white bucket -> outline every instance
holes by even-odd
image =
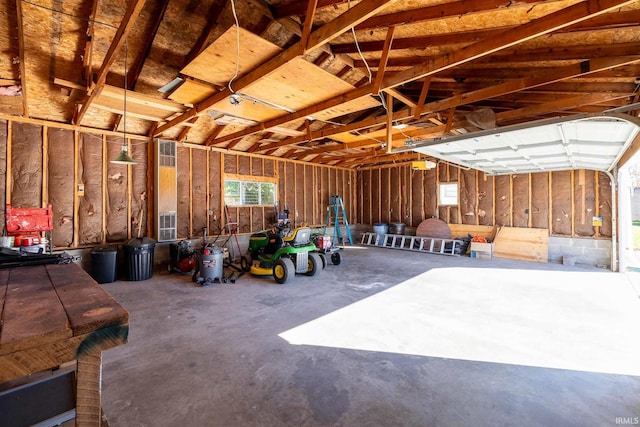
[[[14,241],[14,237],[12,236],[0,236],[0,247],[5,247],[9,248],[13,246]]]

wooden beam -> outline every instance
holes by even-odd
[[[336,106],[365,96],[369,96],[372,90],[373,85],[369,84],[353,90],[345,94],[342,94],[290,114],[286,114],[282,116],[250,127],[241,131],[230,134],[212,141],[207,140],[207,145],[216,145],[230,140],[239,139],[284,124],[303,118],[311,116],[322,111]]]
[[[144,31],[146,35],[142,44],[140,52],[135,59],[128,73],[127,84],[128,87],[124,89],[135,90],[136,85],[145,62],[151,50],[155,38],[166,11],[169,1],[170,0],[159,0],[159,4],[156,6],[156,10],[151,15],[150,29]]]
[[[440,56],[422,65],[405,70],[384,79],[383,88],[395,87],[420,78],[435,74],[441,71],[491,54],[498,51],[585,20],[614,9],[634,2],[634,0],[587,0],[558,11],[520,26],[513,30],[507,30],[494,37],[482,40],[458,50]]]
[[[95,31],[95,25],[98,6],[98,0],[92,0],[92,9],[90,17],[88,21],[87,26],[85,48],[83,58],[83,77],[86,82],[90,82],[93,71],[92,67],[93,51],[93,42]],[[83,89],[87,89],[84,86]]]
[[[382,83],[385,71],[388,58],[393,40],[395,30],[395,26],[390,26],[388,29],[381,56],[379,61],[378,72],[377,72],[374,84],[373,91],[372,91],[374,95],[379,93]]]
[[[409,107],[414,108],[416,107],[417,103],[407,96],[406,96],[396,89],[394,88],[390,88],[392,89],[386,89],[385,92],[391,95],[395,98],[402,102]]]
[[[393,146],[393,136],[392,132],[393,128],[393,99],[391,95],[387,93],[386,96],[386,108],[387,112],[386,117],[386,145],[387,153],[391,154]]]
[[[431,82],[431,76],[425,78],[422,86],[418,101],[413,111],[413,117],[417,119],[419,118],[423,109],[429,89]]]
[[[109,48],[105,56],[101,67],[94,82],[92,78],[89,82],[88,96],[84,101],[74,120],[74,124],[80,124],[83,118],[94,99],[99,96],[106,81],[107,75],[118,54],[126,41],[126,39],[141,12],[146,0],[131,0],[128,5],[127,9],[119,27]]]
[[[506,2],[503,0],[462,0],[447,3],[401,11],[384,15],[378,15],[367,20],[356,27],[359,30],[390,26],[391,25],[405,25],[432,20],[438,20],[450,17],[454,17],[496,10],[496,8],[505,7]],[[519,2],[523,7],[530,8],[532,4],[540,3],[540,0],[524,0]],[[511,6],[512,9],[518,6]]]
[[[449,111],[447,118],[447,119],[444,132],[446,134],[450,133],[452,128],[453,122],[454,117],[456,109],[455,107],[452,107]]]
[[[364,20],[378,12],[396,0],[373,0],[366,2],[362,2],[310,34],[307,49],[312,50],[337,37]],[[237,92],[261,78],[266,77],[280,67],[303,53],[302,43],[298,42],[281,52],[256,68],[234,81],[234,87]],[[231,95],[231,91],[227,87],[221,91],[207,98],[174,119],[156,129],[157,135],[202,112]]]
[[[19,67],[21,90],[23,112],[22,113],[24,117],[29,117],[26,78],[27,74],[25,62],[25,58],[24,29],[22,5],[22,0],[16,0],[16,9],[18,32],[17,30],[18,35]]]
[[[300,43],[304,54],[308,53],[308,44],[309,38],[313,24],[313,22],[318,2],[318,0],[308,0],[308,4],[301,36]]]
[[[294,16],[300,16],[306,12],[304,11],[308,11],[308,0],[301,0],[297,1],[277,7],[273,12],[274,17],[279,18],[289,17]],[[342,3],[347,3],[347,0],[317,0],[316,3],[317,3],[316,8],[319,9],[324,8],[333,7]]]

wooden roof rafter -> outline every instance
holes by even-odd
[[[435,74],[441,71],[488,55],[534,38],[574,24],[634,2],[636,0],[586,0],[520,26],[516,29],[505,31],[491,38],[485,39],[453,52],[435,58],[423,64],[398,73],[391,77],[386,78],[383,87],[395,87],[420,78]]]
[[[541,76],[533,76],[510,81],[471,92],[459,94],[446,99],[436,101],[423,105],[419,113],[423,115],[427,113],[446,110],[467,104],[547,84],[571,78],[576,76],[593,73],[627,64],[640,62],[640,57],[628,57],[597,59],[580,64],[561,67],[549,71]],[[311,138],[316,139],[326,138],[336,134],[357,130],[362,130],[385,122],[385,116],[380,116],[360,122],[312,133]],[[306,139],[301,137],[286,138],[278,143],[269,144],[261,149],[266,150],[297,144]],[[396,112],[393,116],[394,121],[405,119],[415,115],[411,108],[406,108]]]
[[[132,29],[137,19],[141,12],[146,0],[131,0],[128,4],[127,10],[110,46],[94,82],[92,78],[89,82],[89,94],[82,104],[82,106],[74,118],[74,124],[80,124],[86,112],[95,98],[100,95],[102,89],[106,82],[107,75],[112,65],[124,44],[129,33]]]

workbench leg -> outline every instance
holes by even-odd
[[[100,427],[101,423],[101,370],[102,368],[101,351],[96,354],[89,352],[80,356],[77,361],[76,409],[76,427],[83,427],[87,426],[96,427]]]

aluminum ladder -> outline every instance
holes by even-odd
[[[332,243],[336,244],[340,243],[344,244],[346,239],[350,243],[348,244],[353,245],[353,240],[343,202],[341,195],[330,195],[330,203],[327,207],[327,214],[323,234],[325,234],[330,224],[334,227],[332,239]],[[341,227],[345,227],[345,236],[342,236]]]
[[[463,242],[459,240],[430,237],[411,236],[395,234],[379,234],[371,232],[364,232],[362,236],[360,244],[366,246],[372,246],[413,251],[446,255],[458,255],[455,249],[461,247]]]

